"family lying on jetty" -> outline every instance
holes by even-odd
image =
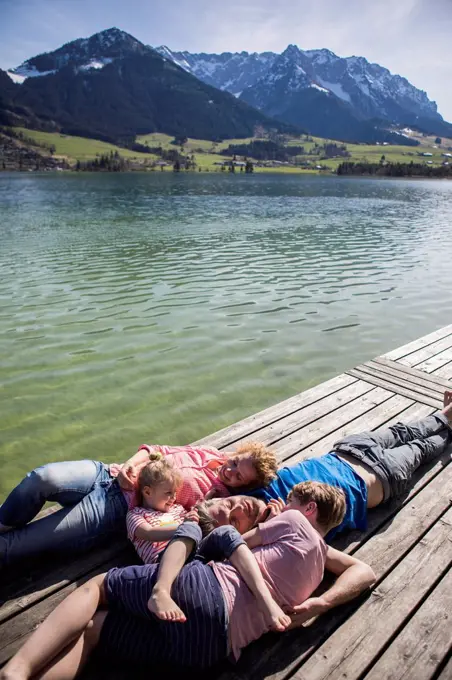
[[[441,455],[452,441],[452,392],[444,392],[444,409],[417,422],[396,424],[387,429],[348,436],[337,442],[330,453],[278,469],[275,455],[261,443],[245,443],[233,453],[200,446],[171,447],[143,445],[124,465],[109,465],[89,460],[48,464],[29,473],[0,506],[0,566],[8,566],[44,553],[72,553],[93,548],[101,539],[116,540],[128,535],[138,554],[137,565],[113,569],[90,580],[62,601],[0,672],[0,680],[33,678],[66,680],[78,676],[94,650],[108,659],[144,664],[169,662],[180,666],[206,668],[225,658],[237,660],[243,648],[269,630],[281,632],[301,626],[304,622],[359,595],[376,580],[369,565],[328,545],[333,535],[344,529],[366,530],[367,510],[406,492],[415,469]],[[325,568],[337,577],[333,585],[318,597],[312,595],[322,581]],[[47,500],[60,502],[62,509],[31,523]]]

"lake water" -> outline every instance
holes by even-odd
[[[187,443],[303,390],[366,360],[451,322],[452,182],[351,179],[310,176],[185,174],[0,175],[0,362],[1,366],[0,497],[32,467],[47,461],[89,457],[109,461],[126,459],[141,442]]]

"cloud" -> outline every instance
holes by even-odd
[[[226,3],[220,0],[129,0],[126,4],[121,0],[0,0],[2,23],[0,30],[0,67],[4,68],[16,64],[37,53],[55,48],[66,42],[115,25],[129,32],[144,42],[153,45],[166,44],[173,49],[185,49],[191,51],[281,51],[291,42],[305,49],[327,47],[341,56],[358,55],[376,62],[405,77],[437,101],[440,111],[446,119],[452,120],[452,90],[450,86],[452,70],[448,56],[448,47],[452,30],[452,0],[230,0]]]

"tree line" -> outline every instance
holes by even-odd
[[[349,162],[343,162],[337,166],[337,175],[368,175],[372,176],[405,177],[452,178],[452,165],[431,166],[424,163],[415,163],[412,161],[408,163],[399,162],[393,163]]]

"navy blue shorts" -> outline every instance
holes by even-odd
[[[105,588],[109,609],[102,631],[98,650],[110,658],[142,664],[149,663],[171,663],[177,665],[201,668],[211,666],[228,656],[227,614],[222,591],[211,567],[196,560],[184,566],[172,588],[172,597],[186,615],[186,624],[162,621],[149,612],[147,604],[157,577],[158,565],[144,565],[110,569],[106,576]]]

